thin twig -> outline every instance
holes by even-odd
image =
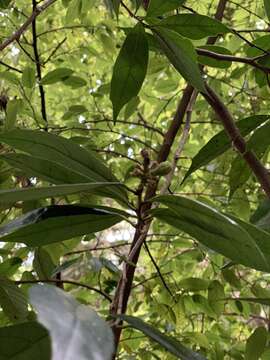
[[[45,0],[42,4],[37,6],[35,10],[32,12],[31,16],[27,18],[27,19],[22,26],[18,29],[8,38],[1,44],[0,45],[0,52],[13,42],[20,39],[21,35],[25,32],[32,23],[37,16],[38,16],[57,0]]]
[[[71,280],[55,279],[40,279],[36,280],[25,280],[13,281],[13,283],[18,285],[25,284],[45,283],[51,283],[55,284],[57,283],[68,284],[77,286],[82,287],[100,294],[110,302],[112,301],[112,300],[108,294],[104,292],[99,289]]]

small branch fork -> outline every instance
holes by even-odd
[[[33,22],[36,18],[38,16],[44,11],[51,5],[55,2],[57,1],[55,0],[45,0],[43,3],[35,7],[30,17],[27,18],[27,19],[21,27],[17,30],[8,38],[2,43],[0,45],[0,51],[4,50],[5,48],[13,42],[19,40],[21,36],[28,28]]]

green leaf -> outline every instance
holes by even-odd
[[[185,176],[182,182],[183,183],[190,175],[201,167],[206,165],[216,158],[224,153],[231,148],[231,140],[226,133],[225,130],[222,130],[212,138],[209,141],[195,156],[192,160],[192,163]],[[247,136],[250,132],[269,119],[269,115],[255,115],[243,119],[237,122],[236,124],[242,136]]]
[[[160,26],[174,31],[185,37],[190,38],[195,40],[226,33],[230,32],[230,29],[220,22],[219,21],[207,16],[196,14],[179,14],[164,19],[157,24],[158,28]]]
[[[114,347],[113,334],[108,324],[102,319],[88,306],[82,305],[78,302],[69,294],[55,287],[46,285],[35,285],[30,290],[30,301],[38,313],[38,321],[48,329],[51,335],[53,359],[58,360],[63,359],[98,360],[96,359],[110,360],[113,352]]]
[[[238,155],[233,161],[229,175],[230,193],[229,197],[231,198],[237,189],[243,186],[248,180],[252,172],[250,168],[245,161],[241,155]],[[263,157],[269,147],[269,138],[268,134],[270,133],[270,123],[268,120],[266,123],[258,127],[254,132],[250,138],[247,143],[247,150],[253,151],[257,156],[260,160]]]
[[[26,175],[30,177],[34,176],[47,181],[51,183],[57,184],[70,183],[75,183],[79,182],[82,183],[86,183],[90,181],[89,177],[84,176],[80,173],[75,171],[71,171],[68,167],[63,166],[58,163],[40,158],[26,155],[22,154],[14,154],[10,154],[2,155],[0,158],[5,161],[13,167],[22,171]]]
[[[4,9],[8,8],[9,4],[10,4],[11,0],[0,0],[0,9]]]
[[[241,219],[231,215],[228,216],[234,221],[238,223],[241,227],[246,230],[251,238],[255,241],[257,245],[260,249],[263,254],[267,262],[270,264],[270,234],[254,225],[246,222],[242,220]]]
[[[270,19],[270,1],[268,0],[264,0],[264,4],[265,12],[268,18],[269,21]]]
[[[18,99],[16,99],[8,101],[6,111],[6,117],[5,126],[5,130],[10,130],[14,128],[16,123],[17,115],[17,114],[19,110],[23,105],[23,104],[22,100]]]
[[[265,199],[258,207],[251,217],[250,221],[258,227],[268,231],[270,230],[270,201],[269,199]]]
[[[4,261],[0,263],[0,276],[3,277],[8,277],[6,278],[13,276],[20,267],[22,264],[22,259],[18,257],[11,257],[13,258],[9,258]]]
[[[253,41],[252,42],[253,45],[256,45],[254,46],[249,46],[247,49],[246,53],[248,57],[255,57],[264,54],[264,53],[260,48],[266,51],[270,50],[270,35],[266,35],[259,37]]]
[[[117,18],[118,20],[119,12],[120,2],[122,1],[118,0],[110,0],[112,4],[114,12],[115,12]]]
[[[11,321],[25,320],[28,314],[28,303],[26,298],[24,294],[18,286],[8,280],[0,279],[0,305],[5,313]]]
[[[76,89],[87,85],[87,81],[84,79],[78,76],[73,76],[73,75],[68,77],[64,79],[63,78],[63,83],[67,86],[69,86],[74,89]]]
[[[73,105],[69,107],[68,111],[64,114],[63,119],[66,120],[67,120],[74,116],[77,116],[84,113],[88,111],[86,107],[82,105]]]
[[[189,291],[196,291],[207,290],[209,285],[209,281],[203,279],[197,278],[187,278],[182,280],[178,283],[178,287],[182,288]]]
[[[120,319],[127,322],[134,328],[142,332],[151,339],[155,341],[172,354],[179,358],[183,360],[207,360],[203,356],[197,353],[186,347],[180,342],[176,339],[168,336],[162,333],[154,327],[144,322],[140,319],[132,316],[123,315],[119,315]]]
[[[123,106],[139,93],[146,75],[148,62],[148,42],[142,25],[139,22],[128,34],[117,58],[113,70],[113,74],[111,84],[110,98],[113,105],[113,116],[115,122],[118,115]]]
[[[53,84],[58,82],[63,81],[69,78],[73,72],[74,71],[68,68],[58,68],[54,70],[49,72],[42,78],[41,83],[42,85],[46,85]]]
[[[56,170],[58,164],[62,165],[59,171],[69,170],[74,181],[63,180],[62,183],[72,182],[76,183],[87,182],[118,182],[111,172],[99,158],[92,152],[75,143],[71,140],[51,134],[39,131],[25,130],[17,129],[12,131],[0,134],[0,140],[17,149],[32,155],[35,159],[27,165],[30,169],[33,165],[41,171],[43,170],[37,159],[40,158],[48,161],[46,171],[50,171],[50,162]],[[104,189],[103,193],[126,202],[127,196],[124,188],[118,188],[112,185],[110,189]],[[18,160],[26,160],[23,156],[16,154],[17,158],[11,155],[4,155],[6,161]],[[74,176],[73,173],[77,173],[81,176]],[[52,172],[52,178],[56,175]],[[67,179],[71,178],[68,175]]]
[[[118,213],[87,207],[72,205],[55,205],[34,210],[0,228],[0,235],[5,235],[0,237],[0,241],[7,242],[15,242],[24,243],[29,246],[41,246],[56,242],[60,242],[75,237],[97,232],[109,228],[124,219]]]
[[[171,0],[167,1],[163,0],[150,0],[147,12],[147,16],[150,17],[154,17],[160,15],[162,15],[168,12],[176,9],[180,7],[185,1],[186,0]]]
[[[204,65],[212,67],[217,68],[225,69],[230,67],[232,63],[233,62],[228,61],[224,61],[216,59],[206,56],[202,55],[198,55],[198,62]],[[213,45],[203,45],[205,46],[200,46],[199,49],[202,49],[210,51],[219,54],[228,55],[232,55],[231,51],[224,47]]]
[[[258,360],[262,354],[264,350],[267,343],[267,340],[268,336],[265,327],[257,327],[248,339],[246,345],[245,360]]]
[[[22,76],[22,84],[26,87],[32,89],[35,83],[35,69],[32,67],[27,66],[24,70]]]
[[[116,183],[110,183],[84,183],[78,184],[60,185],[44,187],[33,187],[16,189],[6,190],[0,190],[1,203],[14,203],[20,201],[29,201],[38,200],[44,198],[63,196],[79,193],[85,192],[86,193],[96,193],[97,188],[102,188],[112,186],[112,184],[118,184]]]
[[[39,278],[43,280],[52,278],[51,277],[51,275],[55,267],[55,265],[49,253],[46,249],[42,247],[38,247],[35,251],[34,254],[33,267]]]
[[[42,326],[36,322],[26,322],[21,324],[5,327],[0,327],[0,341],[1,345],[0,350],[0,360],[9,360],[13,359],[20,360],[28,360],[32,359],[45,360],[51,360],[51,350],[50,339],[48,331]]]
[[[151,211],[155,217],[162,220],[193,237],[200,242],[209,248],[223,255],[236,262],[252,268],[268,272],[270,268],[270,259],[266,257],[254,239],[249,234],[246,230],[235,221],[219,212],[215,209],[201,202],[178,196],[166,195],[168,196],[158,196],[155,200],[169,207],[165,209],[156,209]]]
[[[197,55],[195,50],[190,40],[183,37],[174,31],[171,30],[158,28],[154,32],[155,37],[158,41],[165,55],[166,55],[170,62],[176,69],[191,85],[197,89],[202,92],[206,92],[204,84],[197,62]]]

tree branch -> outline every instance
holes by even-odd
[[[45,126],[45,130],[48,131],[48,123],[46,110],[46,106],[45,93],[43,85],[41,83],[42,76],[41,67],[38,49],[37,40],[36,22],[33,18],[32,25],[32,29],[33,45],[32,43],[33,48],[36,66],[37,76],[39,83],[39,89],[41,105],[41,111],[42,117],[46,125]],[[36,0],[32,0],[33,13],[37,10],[37,5]]]
[[[215,92],[206,84],[206,88],[209,94],[202,94],[211,106],[219,118],[223,125],[225,130],[226,131],[234,146],[243,157],[244,158],[261,185],[265,192],[269,199],[270,197],[270,177],[267,170],[256,156],[253,151],[248,149],[245,140],[242,136],[239,130],[235,124],[231,114],[227,108],[223,103]]]
[[[112,301],[112,300],[109,295],[101,290],[98,289],[75,281],[70,280],[56,279],[38,279],[36,280],[26,280],[12,281],[13,283],[17,285],[28,284],[43,283],[64,284],[68,284],[77,286],[82,287],[100,294],[110,302]]]
[[[17,30],[8,38],[1,44],[0,45],[0,52],[13,42],[20,39],[21,35],[25,32],[35,19],[38,16],[44,11],[51,5],[55,2],[57,1],[55,0],[45,0],[42,4],[37,6],[30,16],[18,30]]]

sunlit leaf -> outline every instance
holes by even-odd
[[[141,88],[146,74],[148,62],[148,43],[142,25],[138,24],[129,32],[125,41],[121,49],[114,66],[112,79],[111,82],[111,89],[110,96],[113,106],[113,113],[114,121],[116,120],[119,113],[123,106],[128,103],[131,99],[137,95]]]
[[[114,344],[112,332],[108,324],[95,313],[89,306],[79,304],[71,295],[53,286],[41,285],[35,285],[30,290],[30,301],[36,310],[38,315],[38,321],[47,328],[50,332],[52,344],[52,360],[74,359],[87,360],[110,360],[112,355]]]

